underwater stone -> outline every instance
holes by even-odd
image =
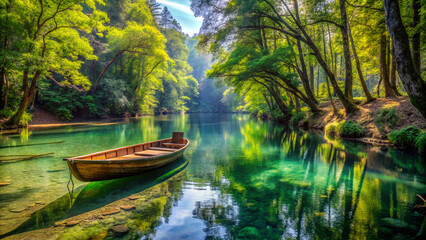
[[[120,225],[118,225],[111,228],[114,233],[115,236],[122,236],[126,234],[129,230],[129,228],[124,224]]]
[[[104,216],[108,215],[112,215],[120,212],[122,210],[116,209],[109,209],[102,212],[103,217]]]
[[[128,199],[131,200],[135,200],[139,199],[139,196],[129,196]]]
[[[124,205],[120,207],[122,210],[126,210],[127,211],[132,210],[136,208],[134,205]]]
[[[69,221],[66,223],[66,227],[69,227],[74,226],[80,223],[80,221],[78,220],[71,220],[73,221]]]

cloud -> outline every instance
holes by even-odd
[[[178,0],[179,2],[180,3],[175,2],[173,2],[177,0],[157,0],[157,2],[164,6],[167,6],[175,19],[181,24],[183,32],[187,33],[191,35],[197,33],[198,33],[199,30],[201,26],[203,19],[202,17],[195,17],[193,12],[192,11],[189,6],[190,4],[189,0]]]
[[[189,14],[194,15],[194,14],[190,8],[190,7],[185,5],[170,1],[164,0],[157,0],[157,2],[181,11]]]

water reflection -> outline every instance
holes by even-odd
[[[32,214],[28,220],[12,231],[0,237],[3,237],[32,230],[53,226],[56,221],[65,219],[97,209],[121,199],[142,191],[165,181],[169,179],[184,170],[189,162],[183,157],[176,161],[163,167],[144,174],[120,179],[90,183],[84,186],[80,186],[71,193],[66,194]],[[69,194],[73,194],[71,203]]]
[[[184,131],[191,143],[184,155],[190,162],[186,170],[165,182],[141,192],[141,196],[149,195],[150,204],[134,213],[122,216],[118,222],[125,223],[128,228],[127,238],[164,239],[232,239],[335,239],[410,238],[422,233],[420,226],[425,217],[413,209],[414,204],[422,204],[415,194],[426,195],[425,164],[419,156],[355,142],[330,140],[325,139],[319,134],[292,129],[269,122],[260,121],[247,115],[227,114],[190,114],[186,115],[167,115],[137,119],[123,124],[76,127],[66,133],[61,129],[59,134],[52,130],[47,133],[33,131],[27,143],[35,143],[64,140],[69,148],[56,149],[55,159],[78,152],[82,154],[167,137],[174,131]],[[98,191],[94,188],[87,188],[81,206],[69,217],[98,209],[102,205],[97,203],[116,195],[116,189],[126,188],[125,184]],[[48,161],[41,159],[25,165],[21,163],[0,165],[0,172],[17,172],[13,165],[33,171],[45,179],[47,174],[36,167],[52,168],[52,159]],[[111,236],[111,224],[90,225],[67,228],[60,236],[68,236],[74,229],[80,231],[96,229],[95,233]],[[0,190],[0,195],[12,197],[11,204],[28,197],[34,197],[37,192],[19,196],[17,192],[11,192]],[[66,179],[66,171],[56,173],[57,177],[44,182],[34,181],[40,186],[58,188],[58,184],[50,181],[60,178]],[[5,198],[0,198],[0,205],[7,206]],[[29,147],[21,148],[24,152],[35,150]],[[43,151],[52,150],[52,146],[46,146]],[[4,140],[8,146],[11,140]],[[22,183],[17,178],[12,181]],[[0,149],[1,153],[9,149]],[[126,184],[133,186],[138,183]]]

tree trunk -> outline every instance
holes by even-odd
[[[99,80],[100,80],[106,71],[110,66],[116,59],[117,57],[126,51],[127,50],[122,50],[118,51],[106,66],[98,77],[93,87],[92,92],[95,92],[98,85]]]
[[[393,42],[393,44],[395,51],[395,60],[398,73],[406,91],[410,98],[411,102],[422,114],[426,119],[426,84],[421,77],[420,73],[415,68],[411,54],[409,38],[401,18],[398,0],[385,0],[384,2],[385,16],[386,24]]]
[[[300,74],[299,74],[305,91],[308,98],[312,101],[316,103],[317,103],[317,100],[316,100],[314,95],[311,90],[311,88],[309,85],[309,80],[307,72],[307,70],[303,55],[303,50],[301,45],[300,40],[297,40],[297,45],[299,53],[299,60],[301,64]]]
[[[388,73],[389,73],[387,65],[386,48],[387,43],[385,34],[381,34],[380,47],[380,68],[381,78],[384,86],[385,92],[385,97],[395,97],[395,94],[394,94],[390,84],[389,77]]]
[[[315,91],[314,84],[314,65],[312,64],[310,64],[309,69],[309,78],[311,90],[314,94]]]
[[[392,46],[392,55],[391,53],[392,60],[391,58],[390,82],[391,87],[396,96],[402,96],[399,92],[397,86],[396,65],[394,57],[394,49]]]
[[[318,64],[317,73],[317,82],[316,80],[317,84],[317,90],[316,88],[317,92],[317,97],[319,97],[319,88],[320,74],[320,67]]]
[[[348,23],[345,4],[345,0],[339,0],[340,10],[340,12],[342,23],[341,31],[342,35],[343,53],[345,60],[345,96],[351,101],[353,101],[353,92],[352,94],[353,85],[352,68],[350,50],[349,45],[348,32],[348,28],[347,30]]]
[[[299,53],[299,59],[301,64],[301,68],[302,72],[301,77],[302,83],[304,87],[307,97],[312,101],[316,103],[318,103],[309,85],[309,81],[308,74],[304,58],[303,53],[303,51],[300,40],[297,40],[297,45]],[[297,0],[293,0],[293,5],[295,9],[296,17],[296,18],[300,23],[300,18],[298,9],[298,5]]]
[[[352,35],[350,26],[348,21],[347,25],[349,38],[350,38],[352,49],[356,64],[356,66],[358,74],[363,90],[367,100],[366,101],[366,102],[370,102],[374,100],[374,99],[369,91],[365,81],[364,77],[362,73],[360,62],[356,51],[355,46]]]
[[[418,73],[421,73],[421,31],[420,29],[416,29],[416,30],[412,37],[412,50],[414,66]],[[419,26],[420,22],[420,18],[421,0],[413,0],[412,3],[412,19],[413,17],[412,27],[415,28]]]
[[[329,78],[332,86],[339,99],[342,103],[347,113],[349,113],[353,112],[357,110],[357,106],[350,100],[345,96],[339,87],[335,77],[331,70],[329,68],[327,64],[324,60],[319,49],[318,48],[309,36],[305,35],[307,42],[309,46],[313,51],[313,53],[316,58],[318,62],[324,70]]]
[[[4,109],[4,108],[3,105],[4,107],[3,89],[6,84],[6,71],[4,67],[3,66],[0,70],[0,79],[1,77],[0,82],[0,109]]]
[[[327,90],[330,101],[330,102],[332,106],[333,113],[337,113],[337,109],[334,103],[334,101],[331,94],[328,78],[329,77],[325,76],[325,80],[327,85]],[[326,41],[323,24],[321,24],[323,40],[324,56],[325,61],[327,61]],[[330,42],[330,55],[332,59],[334,58],[333,57],[331,45],[331,38],[329,38]],[[331,61],[333,62],[333,60]]]
[[[283,113],[284,117],[284,118],[288,118],[292,115],[288,112],[288,108],[287,106],[281,98],[279,93],[277,89],[273,86],[271,86],[267,89],[269,90],[271,94],[278,106],[281,112]]]
[[[10,84],[8,79],[6,74],[4,77],[5,83],[5,87],[4,91],[3,96],[2,106],[0,106],[1,109],[5,110],[7,109],[8,99],[8,93],[10,88]]]
[[[28,76],[29,74],[28,70],[25,70],[23,76],[23,94],[21,102],[17,112],[6,122],[6,125],[13,126],[20,126],[20,121],[25,111],[26,110],[31,99],[33,99],[35,92],[37,80],[39,77],[41,73],[42,72],[38,70],[34,75],[29,88],[28,89],[29,80]]]

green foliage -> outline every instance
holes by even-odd
[[[15,113],[10,109],[6,109],[4,110],[0,110],[0,118],[9,118]]]
[[[44,83],[41,83],[39,91],[39,102],[49,111],[53,113],[58,117],[64,120],[71,120],[75,114],[83,110],[86,110],[94,116],[98,116],[98,108],[96,105],[92,96],[84,96],[84,93],[71,88],[62,88]]]
[[[415,145],[418,152],[424,154],[426,153],[426,132],[423,132],[417,136]]]
[[[360,125],[359,124],[349,120],[343,123],[340,129],[340,134],[338,134],[342,137],[347,137],[356,138],[364,136],[365,132],[364,128]]]
[[[290,124],[294,125],[298,125],[304,118],[305,120],[306,114],[304,112],[300,111],[299,111],[294,114],[293,115],[290,120]]]
[[[391,132],[388,136],[389,140],[398,147],[409,149],[415,149],[416,145],[416,138],[421,134],[421,130],[418,128],[411,126],[409,126],[405,128],[400,130],[395,130]]]
[[[384,128],[386,124],[388,125],[389,129],[394,129],[396,123],[398,119],[398,115],[396,113],[396,108],[383,108],[380,113],[375,117],[375,121],[378,128],[380,132],[383,132]]]
[[[325,134],[330,137],[338,137],[340,136],[341,126],[343,125],[343,121],[339,122],[333,122],[326,125],[325,130]]]
[[[347,121],[333,122],[329,124],[325,127],[325,132],[327,136],[332,137],[339,137],[356,138],[364,136],[365,132],[364,128],[360,125],[359,124],[349,120]]]
[[[28,124],[32,119],[32,117],[33,115],[27,112],[23,112],[25,113],[23,114],[21,119],[20,120],[20,125],[23,126],[28,126]]]

